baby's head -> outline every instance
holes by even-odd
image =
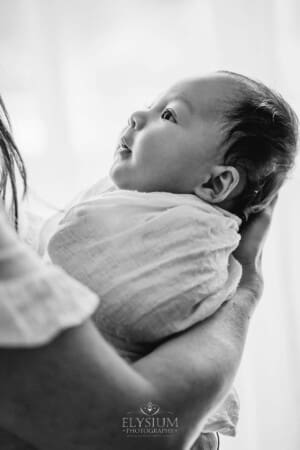
[[[263,208],[274,196],[284,181],[294,162],[296,152],[298,124],[296,115],[282,97],[261,83],[231,72],[218,72],[205,77],[179,82],[156,100],[149,108],[133,113],[121,137],[110,173],[114,182],[119,188],[146,192],[159,191],[178,193],[194,193],[204,200],[243,216]]]

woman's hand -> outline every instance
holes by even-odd
[[[247,223],[242,227],[241,232],[242,237],[239,246],[234,254],[235,258],[242,264],[243,274],[240,282],[239,289],[244,289],[249,291],[253,294],[254,300],[256,303],[262,295],[263,287],[262,264],[262,254],[265,240],[269,230],[275,205],[277,201],[277,195],[268,206],[262,212],[252,215]]]

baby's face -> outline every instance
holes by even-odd
[[[205,181],[213,166],[221,163],[224,155],[223,143],[224,135],[222,124],[223,105],[222,100],[230,99],[234,94],[234,85],[230,78],[222,74],[214,74],[209,76],[178,83],[157,99],[148,109],[137,111],[132,114],[128,126],[121,136],[111,169],[110,174],[115,184],[122,189],[135,190],[147,192],[156,191],[162,191],[178,193],[192,193],[195,185]],[[127,145],[129,149],[122,147],[122,143]]]

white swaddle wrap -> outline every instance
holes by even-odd
[[[132,362],[146,354],[164,339],[212,315],[235,291],[241,276],[241,267],[231,254],[238,244],[240,238],[238,232],[240,221],[236,216],[206,203],[195,196],[160,192],[148,193],[120,190],[108,190],[101,193],[95,189],[80,199],[60,220],[56,231],[49,240],[48,253],[51,260],[98,294],[101,300],[95,316],[95,322],[107,340],[113,344],[122,356]],[[231,394],[226,399],[225,406],[209,419],[208,431],[218,431],[234,435],[238,412],[237,398]]]

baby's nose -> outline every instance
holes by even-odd
[[[146,121],[145,112],[141,111],[135,111],[129,118],[129,119],[128,123],[130,127],[136,130],[137,130],[143,127]]]

